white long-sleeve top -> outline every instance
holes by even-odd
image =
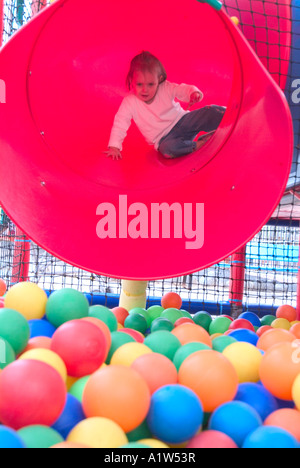
[[[148,143],[157,149],[160,141],[163,137],[167,135],[170,131],[183,116],[189,112],[183,109],[179,102],[175,101],[175,98],[183,102],[189,102],[192,92],[198,92],[202,93],[196,86],[184,84],[176,84],[165,81],[159,85],[157,93],[153,102],[148,104],[139,99],[132,93],[124,98],[114,120],[108,147],[115,147],[122,150],[122,145],[132,121],[134,121]]]

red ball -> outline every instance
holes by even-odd
[[[256,334],[260,337],[265,333],[270,330],[273,330],[273,327],[267,325],[260,327],[256,332]]]
[[[116,307],[112,309],[111,310],[117,319],[117,322],[124,326],[125,319],[126,319],[129,314],[129,313],[125,308],[121,307]]]
[[[7,286],[5,281],[2,279],[0,279],[0,296],[4,296],[4,294],[5,294],[7,290]]]
[[[211,430],[207,430],[209,431],[204,431],[197,435],[192,438],[189,442],[186,448],[190,449],[195,448],[210,449],[237,449],[238,447],[234,441],[230,437],[224,433],[217,431]]]
[[[162,297],[161,304],[164,309],[172,308],[179,309],[181,308],[182,304],[182,300],[179,294],[178,294],[174,292],[168,292]]]
[[[59,355],[63,360],[67,368],[68,375],[72,377],[83,377],[89,375],[98,370],[105,360],[107,345],[107,341],[103,332],[100,328],[90,322],[78,319],[67,322],[60,326],[53,335],[51,345],[51,349]]]
[[[176,321],[174,325],[175,325],[175,327],[179,326],[185,323],[188,323],[195,324],[193,320],[187,317],[182,317],[177,320]]]
[[[242,329],[246,329],[250,330],[254,332],[255,330],[253,324],[249,321],[245,319],[236,319],[230,324],[229,329],[230,330]]]
[[[67,394],[65,385],[59,373],[51,366],[43,362],[35,360],[19,360],[8,365],[0,374],[0,419],[3,424],[17,430],[25,426],[34,425],[42,425],[51,426],[59,417],[64,408]]]
[[[139,343],[143,343],[145,338],[141,333],[136,330],[127,328],[122,328],[124,329],[120,329],[119,332],[126,333],[132,337],[135,341]]]

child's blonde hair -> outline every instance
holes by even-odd
[[[167,74],[165,69],[161,62],[157,59],[154,55],[147,51],[142,51],[141,53],[133,58],[130,65],[130,69],[126,79],[126,85],[129,90],[131,89],[131,84],[133,77],[134,72],[137,71],[154,73],[156,72],[158,73],[159,81],[160,83],[164,82],[167,78]]]

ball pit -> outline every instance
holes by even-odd
[[[146,309],[127,310],[122,308],[109,309],[103,306],[90,306],[82,293],[68,289],[52,293],[42,307],[45,315],[41,316],[41,295],[33,288],[33,300],[37,297],[38,307],[31,313],[6,307],[0,308],[0,340],[2,361],[0,367],[0,448],[38,447],[69,448],[165,448],[184,445],[188,448],[296,447],[300,440],[300,323],[295,320],[294,309],[286,306],[277,310],[275,316],[257,317],[253,312],[245,312],[237,320],[224,316],[213,317],[203,310],[193,315],[174,306],[182,306],[176,294],[166,297],[165,307],[157,305]],[[144,328],[138,330],[129,320],[138,317]],[[26,302],[32,302],[25,287]]]

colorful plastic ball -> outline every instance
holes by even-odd
[[[266,351],[275,345],[286,342],[291,343],[295,340],[295,336],[293,334],[286,330],[280,329],[273,329],[273,328],[270,330],[265,332],[259,339],[257,343],[257,348],[261,349],[262,351]]]
[[[63,442],[63,437],[53,428],[42,425],[33,425],[24,427],[18,431],[18,434],[24,442],[27,449],[47,449],[56,444]]]
[[[105,363],[109,364],[113,355],[118,348],[127,343],[132,343],[136,342],[132,336],[130,334],[122,332],[122,330],[119,331],[111,333],[111,344]]]
[[[17,432],[12,429],[8,427],[2,426],[0,424],[0,449],[22,449],[26,448],[24,441],[22,439]]]
[[[5,306],[4,301],[5,300],[0,298],[0,308],[4,308]]]
[[[291,333],[298,339],[300,339],[300,323],[298,322],[294,324],[293,324],[289,331]]]
[[[255,331],[254,327],[251,322],[245,319],[240,318],[235,320],[230,324],[229,329],[230,330],[245,329],[250,330],[254,332]]]
[[[273,315],[267,315],[261,318],[261,324],[262,326],[266,325],[271,326],[272,322],[277,318]]]
[[[131,442],[142,439],[144,439],[152,437],[152,434],[148,426],[146,419],[140,424],[140,425],[133,430],[126,433],[128,440]]]
[[[233,401],[224,404],[217,408],[212,415],[209,422],[209,429],[222,432],[226,434],[236,443],[238,447],[242,447],[244,442],[248,435],[262,425],[262,421],[258,413],[250,406],[243,402]]]
[[[272,326],[264,325],[266,326],[261,326],[256,332],[256,333],[259,338],[265,333],[268,331],[273,329],[273,327]]]
[[[270,448],[279,449],[294,449],[298,448],[298,444],[296,439],[288,432],[282,429],[277,427],[267,426],[262,426],[257,429],[248,435],[245,440],[243,444],[243,449],[272,449]]]
[[[249,343],[243,342],[237,342],[230,345],[223,351],[223,355],[229,360],[235,369],[237,373],[239,379],[239,383],[248,382],[259,382],[259,369],[260,363],[262,359],[262,355],[258,349],[253,345]]]
[[[89,322],[95,325],[104,333],[107,345],[106,352],[105,360],[107,356],[111,346],[111,333],[107,325],[102,321],[94,317],[85,317],[82,319],[81,320]]]
[[[300,373],[295,379],[293,383],[292,390],[292,397],[296,407],[300,412]]]
[[[148,438],[146,439],[142,439],[138,441],[139,443],[144,444],[151,448],[162,449],[168,449],[169,447],[169,446],[162,442],[156,439]]]
[[[123,328],[119,330],[118,331],[126,334],[133,338],[133,340],[139,343],[143,343],[145,338],[145,336],[136,330],[128,328]]]
[[[204,311],[198,311],[193,317],[193,319],[194,323],[202,327],[207,331],[209,331],[209,328],[212,321],[213,320],[210,314]]]
[[[69,394],[73,396],[81,403],[82,403],[83,395],[84,390],[88,380],[89,380],[90,376],[85,376],[75,381],[69,390]]]
[[[140,374],[147,384],[149,388],[151,395],[162,386],[172,384],[176,384],[178,379],[177,370],[174,364],[165,356],[161,354],[156,353],[146,354],[139,357],[135,360],[130,367]]]
[[[159,389],[152,395],[150,408],[147,418],[147,422],[151,431],[155,437],[166,443],[175,444],[180,444],[192,438],[199,430],[203,422],[203,411],[202,406],[196,394],[191,390],[181,385],[168,385]]]
[[[261,322],[260,319],[255,313],[251,312],[243,312],[239,317],[240,319],[244,319],[250,322],[255,327],[259,327],[261,326]]]
[[[297,320],[297,312],[295,308],[289,305],[283,305],[279,307],[278,308],[276,312],[276,318],[278,319],[282,318],[285,319],[290,322]]]
[[[34,349],[24,352],[19,358],[20,360],[29,359],[37,360],[48,364],[56,370],[60,375],[65,383],[67,379],[67,371],[65,363],[59,355],[53,351],[48,349],[40,349],[36,348],[38,349]]]
[[[215,351],[203,350],[194,353],[184,360],[179,370],[178,377],[178,382],[193,390],[198,396],[203,405],[204,411],[208,413],[213,411],[222,404],[233,399],[237,391],[238,385],[238,376],[233,366],[225,356]]]
[[[35,360],[18,360],[6,367],[0,374],[0,419],[3,424],[16,429],[29,425],[38,424],[50,426],[57,420],[65,405],[66,397],[66,387],[61,377],[56,370],[43,362]]]
[[[161,313],[161,318],[164,318],[168,320],[174,325],[177,320],[183,316],[182,312],[180,310],[173,308],[168,308]]]
[[[212,320],[209,329],[209,334],[212,335],[216,333],[220,333],[222,334],[229,329],[229,327],[232,322],[232,320],[231,319],[224,316],[220,316]]]
[[[178,338],[171,333],[167,331],[158,331],[153,333],[152,333],[145,338],[144,344],[146,345],[154,352],[165,355],[169,359],[172,361],[177,350],[180,348],[181,344]]]
[[[164,310],[163,306],[155,305],[150,307],[147,310],[148,315],[151,321],[151,323],[157,318],[159,318],[161,314]]]
[[[198,342],[192,342],[184,345],[179,348],[176,352],[173,359],[173,362],[177,370],[178,372],[180,368],[180,367],[186,358],[195,352],[203,350],[210,350],[210,347],[202,343]]]
[[[212,341],[210,336],[208,332],[202,327],[195,324],[191,324],[187,323],[175,328],[171,333],[176,336],[182,345],[192,342],[199,342],[203,343],[212,348]]]
[[[45,349],[51,349],[51,338],[47,337],[40,336],[40,337],[31,338],[28,342],[26,347],[23,351],[23,353],[32,349],[40,348]]]
[[[89,311],[89,305],[88,301],[84,295],[78,291],[68,288],[64,289],[58,290],[52,293],[49,298],[46,307],[46,311],[47,319],[57,328],[63,324],[71,320],[79,319],[87,316]]]
[[[263,421],[272,413],[278,409],[278,404],[276,398],[266,389],[262,385],[254,383],[243,383],[238,386],[238,391],[235,397],[235,401],[241,401],[248,404],[256,410],[260,416]]]
[[[134,313],[135,314],[130,314],[125,320],[124,325],[126,328],[130,328],[138,331],[143,334],[145,334],[148,327],[147,321],[145,317],[144,316],[140,314]]]
[[[22,352],[25,348],[28,342],[30,335],[30,329],[27,321],[23,315],[16,311],[12,309],[2,308],[4,309],[0,309],[0,336],[9,342],[14,351],[17,355]]]
[[[296,409],[286,408],[282,408],[272,413],[268,416],[264,422],[264,426],[274,426],[279,427],[287,431],[295,437],[298,442],[300,442],[300,412]]]
[[[58,419],[51,427],[56,430],[63,438],[65,440],[71,431],[78,423],[86,418],[86,417],[83,411],[82,406],[78,399],[71,394],[67,394],[67,400],[64,409],[62,413]]]
[[[126,318],[129,314],[129,313],[126,308],[120,307],[119,306],[112,309],[111,310],[112,312],[115,316],[117,320],[117,322],[124,326],[124,322]]]
[[[12,347],[9,342],[0,336],[0,369],[3,369],[16,360],[16,355]]]
[[[194,321],[190,318],[186,317],[182,317],[180,318],[175,322],[174,326],[177,327],[180,325],[184,324],[185,323],[189,323],[194,324]]]
[[[292,400],[292,389],[295,379],[300,373],[300,349],[299,345],[296,341],[292,343],[286,342],[275,345],[268,349],[263,356],[260,366],[260,378],[262,383],[274,396],[283,400]]]
[[[231,336],[220,335],[213,339],[212,340],[212,344],[213,350],[217,351],[221,353],[231,344],[236,342],[237,340]]]
[[[101,417],[92,417],[82,421],[75,426],[69,435],[67,439],[68,442],[83,444],[95,449],[100,448],[117,448],[126,444],[128,440],[125,433],[119,425],[113,421],[113,420]]]
[[[51,323],[44,319],[32,319],[34,320],[29,320],[28,322],[30,329],[30,338],[33,338],[39,336],[45,336],[51,338],[56,330],[56,329]]]
[[[88,449],[92,448],[88,446],[83,444],[70,442],[61,442],[63,443],[56,444],[49,448],[52,449]]]
[[[15,285],[6,293],[5,300],[5,307],[16,310],[21,314],[28,320],[35,319],[41,319],[45,315],[47,300],[48,300],[47,295],[44,290],[40,288],[37,284],[29,282],[22,282]]]
[[[151,326],[151,333],[153,333],[159,331],[167,331],[171,332],[174,328],[174,324],[169,320],[166,318],[160,317],[153,320]],[[182,317],[178,320],[182,319],[186,319]],[[177,323],[178,319],[177,321],[174,323]]]
[[[142,315],[146,321],[147,325],[147,327],[148,329],[151,325],[152,320],[151,319],[146,309],[139,307],[135,307],[129,311],[129,315],[134,315],[139,314],[137,315]]]
[[[115,422],[126,432],[131,431],[139,426],[143,422],[147,415],[150,405],[150,391],[146,382],[134,369],[125,366],[111,365],[93,374],[88,381],[83,394],[83,408],[87,417],[102,417],[110,419]]]
[[[255,332],[251,330],[242,328],[240,329],[235,329],[229,332],[228,335],[233,338],[237,341],[241,342],[245,342],[253,345],[256,346],[259,338]]]
[[[111,332],[117,331],[118,325],[117,319],[111,310],[104,306],[98,305],[94,305],[96,306],[91,306],[89,309],[89,316],[92,317],[98,318],[98,319],[103,321],[108,327]]]
[[[0,297],[3,297],[7,290],[7,286],[6,282],[2,279],[0,277]]]
[[[134,342],[126,343],[119,347],[117,349],[112,356],[110,363],[111,365],[124,366],[130,367],[135,360],[142,355],[152,353],[152,350],[145,344]]]
[[[230,437],[223,433],[218,431],[210,430],[206,430],[195,436],[190,440],[186,447],[188,449],[193,449],[197,448],[202,449],[236,449],[238,448],[236,444]]]
[[[172,308],[179,309],[182,307],[182,300],[179,294],[178,294],[174,292],[169,292],[165,294],[164,295],[161,300],[161,304],[164,309]]]
[[[281,329],[290,330],[291,326],[291,324],[287,319],[283,318],[278,318],[273,321],[271,326],[274,328]]]
[[[73,320],[63,324],[57,329],[52,338],[51,349],[61,357],[66,366],[68,375],[74,377],[81,377],[89,375],[99,369],[104,362],[106,356],[107,344],[104,333],[95,325],[86,321],[80,320]]]

